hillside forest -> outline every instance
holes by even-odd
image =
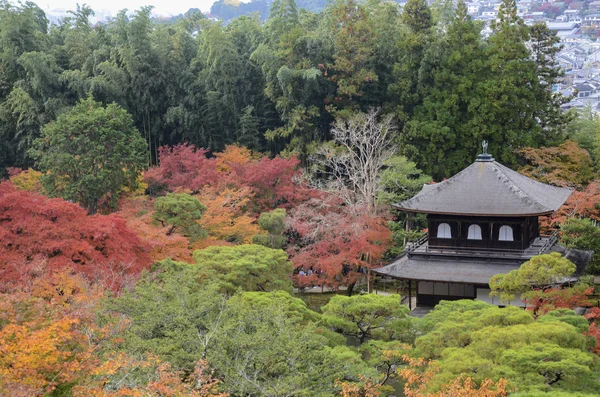
[[[120,14],[108,23],[92,24],[93,10],[83,4],[57,24],[50,25],[42,9],[30,2],[15,4],[0,0],[0,377],[0,396],[204,396],[407,396],[597,396],[600,392],[600,313],[593,275],[600,272],[600,256],[594,255],[584,278],[565,288],[550,287],[552,278],[572,276],[576,266],[556,254],[540,255],[491,283],[493,293],[507,303],[522,295],[528,308],[501,308],[478,301],[443,302],[421,320],[399,303],[406,286],[385,294],[366,293],[372,280],[370,270],[389,262],[426,233],[424,217],[409,219],[390,205],[414,196],[424,184],[450,177],[473,162],[485,140],[497,161],[541,182],[575,189],[563,207],[540,224],[546,234],[559,230],[561,245],[600,253],[600,122],[594,112],[563,112],[559,106],[569,99],[553,94],[552,87],[562,75],[555,62],[559,41],[544,25],[527,26],[517,17],[515,0],[504,0],[490,37],[481,36],[482,26],[468,17],[465,3],[410,1],[400,10],[395,2],[338,0],[327,3],[319,14],[298,8],[293,0],[274,0],[266,22],[255,15],[236,18],[224,25],[193,11],[168,24],[153,21],[150,7]]]

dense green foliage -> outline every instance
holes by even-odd
[[[591,219],[568,218],[561,226],[561,243],[567,247],[592,251],[594,252],[591,261],[586,269],[588,273],[597,274],[600,270],[600,229]]]
[[[358,374],[375,374],[362,361],[359,354],[346,347],[344,341],[318,328],[319,314],[308,309],[303,302],[282,291],[267,293],[254,292],[237,294],[229,299],[217,291],[211,279],[199,279],[190,264],[163,263],[153,277],[145,276],[134,289],[111,302],[111,310],[127,315],[133,324],[126,333],[126,350],[131,353],[156,352],[178,368],[190,370],[198,359],[206,357],[225,380],[223,387],[233,395],[277,395],[281,393],[302,396],[329,396],[335,393],[335,379],[358,379]]]
[[[410,326],[408,315],[409,311],[407,307],[398,304],[400,297],[396,295],[389,295],[385,296],[372,294],[358,295],[350,297],[338,295],[333,297],[323,308],[323,318],[326,324],[335,329],[339,330],[348,335],[357,337],[361,344],[369,338],[373,338],[385,340],[401,339],[404,333]]]
[[[293,268],[284,250],[268,248],[260,245],[242,245],[233,247],[221,246],[215,246],[193,252],[193,256],[200,270],[214,276],[219,282],[222,291],[233,293],[239,288],[245,291],[272,291],[279,290],[291,292],[292,288],[290,277]]]
[[[569,315],[564,316],[548,314],[534,321],[531,313],[515,307],[500,308],[476,301],[441,302],[423,321],[423,326],[427,333],[416,341],[417,349],[427,357],[436,358],[441,370],[435,377],[433,385],[445,383],[464,372],[480,381],[485,378],[497,379],[503,376],[524,395],[537,392],[584,392],[592,394],[600,390],[598,379],[598,358],[587,351],[588,343],[580,328],[571,324]],[[585,323],[584,319],[577,317]]]
[[[141,136],[147,141],[147,162],[155,163],[160,145],[173,145],[185,142],[218,151],[236,141],[254,150],[273,153],[296,151],[305,162],[317,143],[329,140],[333,118],[380,107],[385,113],[394,115],[399,127],[395,138],[403,155],[437,180],[455,173],[471,161],[478,152],[481,140],[486,138],[495,157],[510,166],[515,160],[513,150],[520,147],[547,145],[560,141],[567,117],[558,109],[564,98],[551,95],[551,87],[560,73],[553,70],[557,39],[542,25],[525,26],[517,16],[515,2],[506,0],[489,39],[480,37],[481,25],[469,19],[462,1],[455,10],[441,7],[433,13],[423,0],[410,0],[402,12],[396,3],[373,1],[364,3],[347,0],[332,1],[319,14],[304,10],[292,0],[276,0],[264,25],[256,16],[236,18],[226,25],[205,20],[199,12],[189,12],[172,24],[153,23],[148,6],[128,16],[123,12],[107,24],[94,25],[89,21],[93,11],[84,5],[56,25],[50,27],[42,11],[31,3],[16,6],[3,2],[0,8],[0,138],[0,167],[27,167],[34,161],[27,152],[45,124],[89,96],[105,105],[114,102],[130,113]]]
[[[276,209],[272,211],[262,213],[258,220],[258,224],[263,230],[267,232],[266,234],[259,234],[252,237],[252,241],[253,243],[276,249],[283,249],[287,238],[283,234],[286,228],[285,221],[286,213],[285,209]]]
[[[181,229],[182,234],[191,239],[189,240],[194,240],[200,237],[202,233],[202,229],[197,222],[202,216],[206,208],[197,198],[187,194],[181,193],[167,193],[167,195],[156,199],[154,203],[155,212],[153,217],[164,226],[169,225],[170,227],[166,234],[169,235],[177,229]]]
[[[41,183],[50,196],[57,196],[77,202],[88,210],[88,214],[95,214],[100,199],[109,198],[114,205],[121,189],[125,187],[136,187],[138,174],[144,167],[145,143],[134,127],[130,115],[120,107],[114,103],[104,107],[90,97],[81,101],[71,110],[60,115],[57,120],[44,126],[41,132],[41,137],[35,141],[35,145],[31,152],[32,157],[36,158],[39,169],[45,173],[41,178]]]
[[[503,302],[510,302],[515,300],[517,296],[531,291],[535,287],[542,288],[561,284],[565,278],[574,274],[576,270],[576,265],[567,259],[562,257],[560,253],[555,252],[548,254],[544,254],[535,256],[528,261],[524,263],[517,269],[504,274],[496,275],[490,279],[491,296],[499,296]]]

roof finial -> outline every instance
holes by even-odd
[[[483,139],[482,144],[483,152],[479,155],[477,157],[476,161],[479,162],[493,162],[494,158],[487,152],[488,146],[488,141],[484,140]]]

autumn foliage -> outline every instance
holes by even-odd
[[[326,194],[322,199],[312,199],[291,210],[288,222],[288,232],[290,236],[290,243],[287,250],[295,269],[305,271],[306,275],[294,274],[294,282],[300,286],[325,285],[335,289],[341,285],[350,285],[363,276],[366,270],[379,266],[379,261],[389,246],[391,239],[391,234],[383,218],[370,214],[363,208],[344,205],[340,198]],[[307,271],[312,270],[311,274]]]
[[[510,391],[507,379],[501,378],[496,382],[490,379],[485,379],[478,384],[470,377],[462,375],[441,386],[439,391],[433,392],[429,391],[433,379],[439,369],[434,362],[420,358],[415,358],[405,355],[403,358],[407,366],[399,370],[399,375],[405,380],[404,393],[406,397],[506,397]]]
[[[93,354],[99,344],[110,336],[110,329],[97,327],[94,323],[93,310],[103,293],[99,288],[90,286],[83,278],[63,271],[55,274],[45,274],[45,277],[37,280],[28,288],[8,294],[0,294],[0,379],[2,395],[19,396],[41,396],[51,391],[58,385],[79,380],[99,362]]]
[[[82,277],[67,271],[62,271],[55,273],[46,273],[29,286],[16,292],[0,294],[0,396],[29,397],[46,395],[57,389],[69,395],[107,397],[130,396],[167,396],[226,397],[227,393],[218,392],[219,381],[215,379],[205,360],[198,361],[193,372],[187,376],[178,371],[174,371],[169,364],[152,355],[136,358],[117,349],[122,342],[121,336],[129,324],[127,320],[112,316],[99,321],[97,314],[103,303],[104,292],[99,284],[91,285]]]
[[[52,271],[68,268],[86,276],[91,280],[102,281],[107,287],[117,290],[125,283],[151,264],[147,250],[147,245],[128,227],[123,219],[115,215],[99,215],[87,216],[86,212],[76,204],[59,199],[51,199],[35,193],[17,190],[10,182],[1,182],[0,187],[0,272],[1,288],[6,289],[18,284],[27,284],[43,271]]]
[[[154,200],[147,197],[134,197],[130,198],[125,198],[120,201],[118,214],[125,219],[129,228],[149,246],[150,255],[152,260],[156,261],[168,258],[179,261],[188,262],[192,261],[192,249],[187,238],[179,234],[173,233],[168,236],[169,225],[163,226],[156,222],[153,217],[154,211]]]
[[[531,148],[529,147],[521,149],[518,152],[525,160],[527,164],[518,171],[527,176],[545,183],[563,187],[571,187],[581,189],[587,185],[593,178],[593,162],[589,154],[586,150],[579,147],[577,143],[569,140],[564,143],[555,147]]]
[[[254,195],[254,210],[257,214],[277,207],[289,208],[297,204],[305,198],[306,190],[297,183],[300,173],[297,169],[299,161],[296,157],[286,158],[276,157],[272,159],[263,156],[260,160],[251,162],[245,165],[238,163],[228,163],[232,170],[229,174],[229,183],[236,185],[245,185],[249,187]]]
[[[199,148],[195,148],[195,146],[184,143],[171,147],[165,146],[159,147],[159,152],[160,166],[153,167],[145,173],[144,180],[149,186],[149,191],[158,192],[165,190],[173,192],[178,189],[188,189],[196,193],[202,187],[208,184],[215,183],[218,178],[216,171],[216,164],[214,159],[208,159],[206,155],[208,150]]]
[[[578,285],[570,288],[561,288],[537,289],[529,293],[525,301],[528,310],[532,311],[536,317],[557,309],[573,309],[577,307],[585,307],[591,305],[590,296],[595,288],[582,285]]]
[[[213,378],[213,372],[209,370],[207,360],[199,360],[190,376],[184,377],[182,372],[173,370],[170,364],[153,355],[138,359],[124,353],[117,353],[110,357],[90,373],[89,379],[81,385],[74,387],[73,392],[74,397],[151,397],[174,396],[199,397],[226,397],[230,394],[218,392],[219,380]],[[118,382],[118,380],[125,379],[133,373],[145,380],[134,384],[130,382]]]
[[[38,171],[31,169],[24,170],[17,168],[9,168],[8,171],[10,178],[10,182],[17,188],[21,190],[33,191],[36,192],[41,193],[43,189],[42,190],[41,179],[42,173]]]
[[[582,190],[581,191],[575,190],[561,208],[553,214],[549,221],[550,224],[562,223],[568,218],[575,217],[590,218],[600,222],[600,181],[593,181]]]
[[[369,379],[365,379],[361,378],[362,383],[348,382],[337,382],[341,388],[340,396],[344,397],[377,397],[381,396],[381,385],[378,384]]]
[[[587,286],[583,284],[579,284],[572,287],[558,288],[552,288],[544,290],[535,290],[525,302],[528,310],[532,310],[536,318],[557,309],[574,309],[584,307],[588,307],[592,305],[591,297],[594,293],[594,287]],[[600,317],[600,308],[596,307],[591,307],[584,316],[589,322],[589,327],[586,334],[594,339],[595,344],[591,351],[600,356],[600,328],[598,324]]]
[[[253,194],[249,187],[243,186],[238,188],[234,187],[220,190],[209,188],[204,189],[197,198],[208,208],[199,222],[206,231],[211,239],[216,240],[221,240],[232,243],[250,243],[253,235],[259,234],[260,229],[256,221],[256,218],[246,215],[245,210],[253,198]]]
[[[256,157],[248,149],[233,145],[228,146],[224,152],[215,154],[215,158],[208,158],[208,150],[194,147],[194,145],[181,144],[173,147],[160,147],[159,152],[160,165],[152,168],[145,173],[144,180],[149,184],[149,190],[153,192],[185,190],[196,193],[209,186],[221,190],[227,188],[240,189],[245,187],[249,189],[253,197],[251,212],[258,214],[263,211],[279,207],[290,207],[301,201],[305,189],[301,189],[298,180],[300,173],[298,169],[299,161],[296,157],[286,158],[276,157],[272,159],[265,156]]]

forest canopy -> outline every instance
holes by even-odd
[[[493,306],[477,300],[443,301],[422,319],[412,315],[406,303],[407,283],[392,281],[382,295],[371,293],[373,270],[405,252],[405,245],[427,235],[425,216],[400,214],[390,204],[410,198],[427,184],[450,177],[472,162],[485,139],[495,159],[538,181],[576,189],[562,209],[542,221],[541,229],[559,232],[560,243],[571,249],[598,250],[600,122],[593,113],[577,116],[560,108],[569,99],[550,91],[563,75],[556,62],[560,41],[544,24],[527,25],[518,16],[515,0],[504,0],[488,37],[481,23],[470,19],[464,2],[409,0],[404,6],[384,0],[218,1],[212,7],[225,21],[211,20],[195,10],[168,21],[154,21],[151,6],[120,14],[104,23],[92,23],[94,10],[83,4],[52,25],[38,5],[0,0],[0,191],[0,396],[192,396],[199,397],[266,396],[379,397],[402,394],[408,397],[477,396],[595,396],[600,394],[600,340],[598,294],[590,280],[557,284],[576,268],[558,253],[534,256],[518,270],[492,278],[493,294],[509,302],[521,296],[527,309]],[[599,272],[600,256],[594,255],[588,271]],[[233,16],[257,8],[260,14]]]
[[[497,159],[508,165],[516,164],[515,149],[553,145],[562,141],[570,116],[559,109],[566,98],[554,95],[549,90],[561,75],[555,57],[559,47],[557,38],[542,24],[527,27],[517,15],[515,1],[504,1],[489,38],[482,37],[480,22],[470,20],[463,2],[443,12],[449,3],[436,3],[432,11],[423,1],[410,0],[403,10],[394,2],[339,0],[327,4],[320,13],[304,10],[292,0],[273,1],[269,18],[263,23],[255,16],[243,16],[225,24],[206,19],[200,12],[190,12],[169,24],[158,24],[151,18],[151,7],[145,7],[128,14],[124,10],[109,22],[92,24],[93,10],[84,4],[53,25],[34,3],[16,4],[0,2],[0,82],[0,168],[33,166],[36,158],[42,168],[48,169],[39,146],[55,127],[65,122],[71,109],[83,101],[96,101],[110,109],[115,106],[129,113],[140,136],[146,141],[145,158],[149,166],[158,161],[160,147],[188,143],[210,151],[221,151],[234,142],[255,151],[278,155],[296,154],[305,166],[319,145],[333,138],[330,127],[336,117],[346,118],[356,112],[379,107],[398,124],[392,134],[399,151],[437,181],[462,169],[478,154],[480,142],[485,138]],[[30,150],[37,139],[38,151]]]

